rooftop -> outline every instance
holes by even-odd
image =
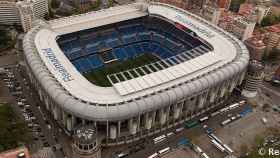
[[[257,37],[253,37],[248,39],[247,38],[246,43],[255,47],[260,47],[258,48],[262,47],[265,47],[266,46],[263,41],[263,40]]]
[[[276,33],[280,33],[280,24],[275,24],[277,25],[274,25],[266,27],[266,30],[270,32]]]
[[[276,75],[279,79],[280,77],[280,65],[277,70],[275,72],[275,77]]]
[[[246,3],[241,5],[238,13],[241,15],[245,16],[250,14],[253,10],[255,7],[253,4]]]
[[[77,140],[79,140],[79,142],[83,143],[87,144],[85,143],[90,143],[94,141],[96,138],[96,134],[97,134],[94,126],[82,126],[78,127],[75,131],[74,138]]]
[[[27,148],[25,147],[23,148],[18,148],[10,150],[0,153],[0,158],[22,158],[18,156],[22,155],[26,155],[25,156],[24,158],[31,158],[31,155],[30,157],[29,152]]]

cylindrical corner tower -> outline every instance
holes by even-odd
[[[77,127],[74,131],[73,140],[73,145],[72,145],[74,157],[77,158],[101,158],[101,155],[100,144],[97,137],[97,132],[96,128],[92,125],[87,125],[89,126],[81,126]]]
[[[249,64],[247,73],[245,86],[242,92],[242,95],[248,98],[252,98],[256,96],[257,95],[257,91],[262,82],[262,81],[264,74],[263,69],[264,69],[263,65],[259,62],[255,60],[251,60]]]

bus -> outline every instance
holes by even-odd
[[[168,153],[170,151],[170,147],[167,147],[163,149],[158,151],[159,155],[163,155]]]
[[[210,114],[212,115],[209,116],[213,117],[219,114],[220,112],[221,111],[217,111]]]
[[[225,150],[225,148],[216,141],[217,140],[211,139],[211,143],[222,152],[226,151]]]
[[[199,146],[195,146],[194,149],[197,153],[202,153],[203,152],[201,148]]]
[[[119,154],[118,153],[117,158],[124,158],[128,156],[130,154],[127,152],[123,152]]]
[[[240,105],[237,103],[230,105],[229,108],[231,110],[236,108]]]
[[[175,132],[178,133],[184,130],[184,128],[182,127],[175,129]]]
[[[231,119],[228,119],[224,121],[220,124],[223,126],[224,126],[230,123],[231,121]]]
[[[229,154],[232,154],[234,151],[229,147],[225,144],[223,144],[223,146]]]
[[[209,118],[210,117],[206,116],[198,120],[201,122],[203,122],[209,119]]]
[[[199,122],[197,121],[193,121],[189,120],[191,121],[186,121],[185,123],[185,127],[189,129],[195,127],[199,125]]]
[[[156,144],[165,140],[166,139],[166,135],[162,135],[153,139],[154,143],[155,144]]]
[[[243,100],[239,102],[239,105],[243,105],[247,102],[244,100]]]
[[[220,113],[223,113],[229,111],[229,107],[225,107],[225,108],[220,109]]]
[[[159,154],[155,153],[151,155],[147,158],[155,158],[159,156],[157,155]]]
[[[222,144],[222,141],[218,138],[212,133],[211,135],[210,133],[210,137],[218,142]]]
[[[206,153],[202,153],[201,157],[204,158],[210,158]]]

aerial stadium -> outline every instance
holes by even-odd
[[[37,21],[33,28],[26,34],[23,42],[24,50],[24,56],[31,83],[35,86],[41,99],[56,121],[71,135],[78,126],[94,124],[98,137],[102,145],[109,146],[132,142],[175,126],[203,113],[213,108],[230,95],[234,88],[240,85],[245,75],[249,59],[249,54],[244,44],[235,37],[203,19],[189,12],[170,5],[156,2],[138,2],[132,4],[114,7],[99,11],[48,21]]]

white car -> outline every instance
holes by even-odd
[[[208,125],[203,125],[204,130],[205,129],[208,128]]]
[[[175,134],[173,133],[175,132],[169,132],[168,134],[167,132],[167,137],[169,137]]]
[[[24,105],[23,102],[20,101],[16,103],[19,105],[20,106]]]

